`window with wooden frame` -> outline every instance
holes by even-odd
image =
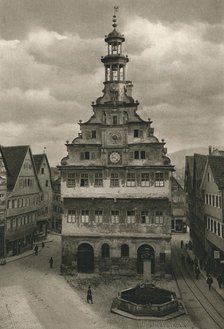
[[[117,173],[111,173],[110,182],[110,186],[113,187],[119,187],[119,174]]]
[[[95,177],[94,184],[95,187],[102,187],[103,185],[103,177],[102,173],[95,173]]]
[[[144,187],[149,187],[150,185],[150,177],[149,173],[141,173],[141,186]]]
[[[126,186],[131,187],[137,186],[136,185],[136,177],[135,173],[127,173],[127,177]]]
[[[89,180],[88,173],[82,173],[80,176],[80,186],[83,187],[88,187],[89,185]]]
[[[162,172],[159,172],[155,173],[155,186],[158,187],[163,187],[164,185],[164,173]]]
[[[103,210],[95,210],[95,223],[102,223],[103,221]]]
[[[84,223],[88,223],[89,221],[89,210],[81,210],[81,222]]]
[[[127,210],[127,222],[128,224],[132,224],[135,223],[136,217],[135,215],[135,211],[133,210]]]
[[[68,187],[72,187],[75,186],[75,174],[73,173],[68,173],[67,178],[67,185]]]
[[[141,211],[140,223],[143,224],[148,224],[149,222],[149,212],[147,211]]]
[[[163,224],[164,222],[164,220],[163,211],[158,210],[156,211],[155,212],[155,224]]]
[[[72,209],[68,209],[67,216],[67,222],[70,223],[75,223],[76,221],[76,210]]]
[[[111,213],[111,222],[114,223],[119,223],[119,210],[112,210]]]

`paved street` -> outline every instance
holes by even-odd
[[[213,278],[214,282],[213,286],[218,290],[216,291],[213,287],[209,292],[208,287],[206,282],[206,278],[205,273],[201,272],[197,281],[195,275],[193,269],[186,264],[181,264],[181,255],[185,251],[180,248],[180,241],[188,242],[189,238],[187,234],[178,234],[173,236],[172,241],[172,256],[174,273],[175,273],[179,288],[181,292],[181,296],[189,313],[190,313],[192,319],[195,324],[202,329],[220,329],[224,328],[224,318],[223,314],[224,306],[224,301],[222,297],[223,293],[222,289],[218,288],[217,283],[215,278]]]
[[[91,308],[88,304],[79,297],[75,291],[71,289],[62,276],[59,275],[60,241],[60,237],[54,236],[54,242],[46,244],[45,248],[41,250],[38,256],[32,255],[0,267],[0,329],[65,329],[75,328],[79,329],[88,328],[106,328],[105,324]],[[48,260],[52,255],[55,261],[54,268],[50,270]],[[108,327],[113,329],[113,326]]]
[[[40,249],[39,256],[31,255],[17,260],[0,267],[0,329],[69,329],[98,328],[119,329],[164,328],[168,329],[175,328],[184,328],[219,329],[224,327],[211,305],[208,309],[217,322],[216,325],[202,304],[208,305],[210,301],[221,314],[224,306],[223,300],[214,289],[209,292],[205,280],[201,275],[194,287],[194,279],[188,271],[188,267],[182,270],[186,278],[181,277],[180,268],[180,239],[187,239],[187,235],[173,235],[173,257],[178,284],[186,307],[191,316],[186,315],[167,321],[138,321],[125,318],[111,313],[110,308],[112,300],[119,291],[136,283],[134,279],[117,279],[113,281],[99,281],[99,276],[89,275],[68,276],[65,278],[59,275],[60,255],[60,236],[53,236],[53,241],[45,244],[45,249]],[[94,304],[87,304],[85,300],[87,287],[90,282],[92,286]],[[178,291],[174,281],[170,280],[167,282],[157,279],[156,284],[161,286],[165,285],[172,290]],[[48,261],[51,255],[54,259],[54,267],[50,270]],[[199,288],[204,293],[205,291],[208,301],[198,289],[196,297],[192,292]]]

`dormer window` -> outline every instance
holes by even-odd
[[[139,137],[139,131],[140,130],[136,129],[134,131],[134,137],[137,138]]]
[[[44,168],[41,168],[41,174],[44,174]]]
[[[80,160],[89,160],[90,158],[90,152],[86,151],[87,152],[81,152],[80,155]]]

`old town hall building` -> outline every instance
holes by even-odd
[[[139,103],[132,98],[132,82],[126,80],[126,65],[130,59],[122,51],[122,45],[125,40],[124,35],[117,31],[116,16],[113,16],[113,31],[104,38],[108,46],[108,54],[100,58],[105,68],[105,77],[103,95],[92,103],[93,114],[87,122],[80,122],[80,133],[71,143],[67,142],[67,156],[62,159],[60,168],[61,174],[61,191],[64,204],[64,210],[62,226],[62,266],[70,267],[79,272],[114,273],[121,274],[143,274],[143,256],[146,252],[151,256],[152,273],[164,273],[169,272],[171,249],[170,245],[171,227],[170,178],[174,169],[166,155],[166,150],[164,140],[160,141],[154,136],[154,129],[151,120],[145,121],[137,113]]]

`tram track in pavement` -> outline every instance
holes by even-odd
[[[175,268],[174,273],[173,273],[179,287],[180,293],[181,291],[180,287],[178,283],[178,278],[181,278],[195,299],[200,305],[207,314],[212,321],[213,321],[217,328],[223,329],[224,327],[224,316],[221,314],[224,314],[224,307],[222,306],[223,311],[222,312],[215,307],[214,306],[211,300],[211,297],[208,297],[199,286],[193,278],[186,266],[185,264],[183,269],[183,265],[180,262],[180,257],[179,259],[178,254],[174,246],[172,249],[173,260],[175,263],[174,270]],[[212,298],[212,299],[214,303],[214,298]],[[223,299],[222,302],[223,304]],[[219,306],[218,304],[217,307]]]

